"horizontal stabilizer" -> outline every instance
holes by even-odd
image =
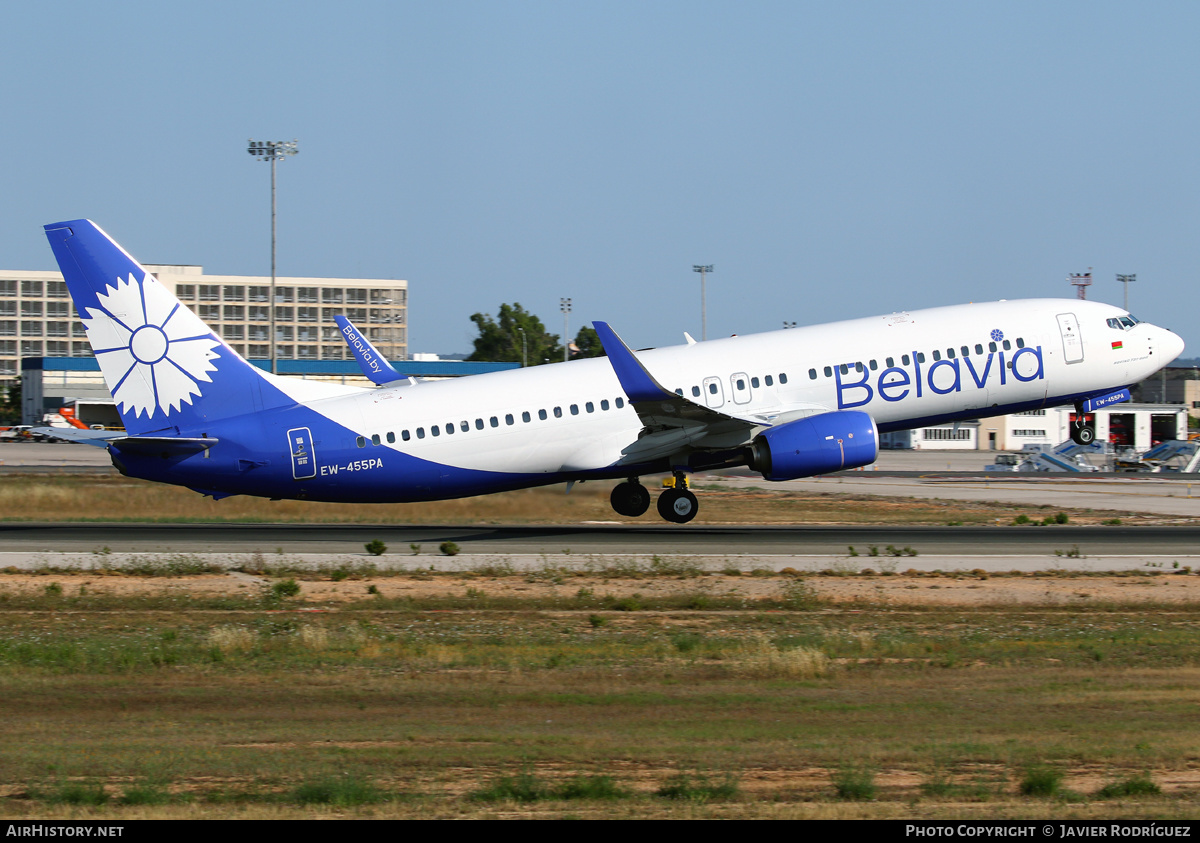
[[[383,357],[364,335],[344,315],[335,315],[334,318],[344,338],[366,376],[373,382],[381,385],[404,379]]]
[[[114,445],[120,450],[130,452],[146,452],[153,453],[166,452],[174,454],[196,453],[210,448],[218,443],[220,439],[208,437],[200,438],[127,436],[109,440],[108,444]]]

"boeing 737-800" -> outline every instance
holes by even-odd
[[[553,483],[621,478],[610,498],[619,515],[640,516],[649,508],[650,495],[638,477],[669,471],[675,480],[659,497],[658,511],[668,521],[684,523],[696,516],[697,500],[686,484],[687,473],[746,465],[769,481],[794,479],[868,465],[878,457],[878,433],[1072,403],[1080,415],[1130,397],[1127,387],[1167,365],[1184,350],[1180,337],[1107,304],[1077,300],[1022,300],[944,307],[704,342],[633,352],[605,322],[594,323],[607,356],[435,382],[402,378],[346,319],[337,322],[374,388],[360,388],[272,376],[249,364],[91,221],[77,219],[44,227],[127,433],[103,441],[116,467],[125,475],[185,486],[216,499],[237,494],[322,501],[387,502],[456,498]],[[1076,441],[1091,442],[1095,431],[1082,421],[1071,432]]]

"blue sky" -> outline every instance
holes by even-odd
[[[1066,275],[1095,268],[1089,298],[1121,303],[1117,272],[1138,274],[1130,290],[1132,312],[1182,333],[1190,355],[1200,354],[1196,279],[1200,263],[1199,4],[1183,2],[581,2],[62,2],[5,4],[1,56],[0,267],[55,269],[41,224],[90,216],[145,263],[200,263],[211,273],[269,274],[269,167],[246,153],[246,139],[299,139],[300,155],[280,165],[279,272],[284,275],[406,278],[411,283],[410,348],[415,351],[469,351],[472,313],[519,301],[560,332],[559,297],[573,297],[572,334],[584,320],[606,319],[634,346],[665,345],[700,331],[698,262],[716,265],[708,285],[709,337],[967,301],[1074,294]]]

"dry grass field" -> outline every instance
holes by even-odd
[[[702,572],[686,559],[656,558],[654,566],[516,571],[496,563],[457,574],[412,570],[387,574],[356,564],[304,573],[281,557],[255,570],[208,574],[181,558],[138,571],[0,571],[0,816],[7,818],[854,818],[1193,818],[1200,814],[1200,575],[1153,569],[1130,576],[928,574],[799,576],[761,571]],[[0,517],[10,520],[521,523],[613,521],[606,483],[432,504],[347,506],[234,498],[214,503],[185,490],[117,478],[5,476],[0,484]],[[708,523],[960,524],[1042,520],[1057,513],[1046,508],[719,488],[704,490]],[[1066,510],[1071,523],[1104,523],[1113,513]]]
[[[0,756],[0,815],[7,817],[291,817],[1192,818],[1200,796],[1200,609],[1193,575],[1109,577],[836,576],[704,574],[682,565],[667,574],[578,576],[570,572],[364,575],[143,577],[52,572],[0,575],[0,712],[5,724],[5,750]]]

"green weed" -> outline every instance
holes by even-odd
[[[871,801],[876,798],[877,790],[874,780],[874,772],[864,768],[843,768],[835,773],[833,777],[833,785],[836,798],[845,801]]]

